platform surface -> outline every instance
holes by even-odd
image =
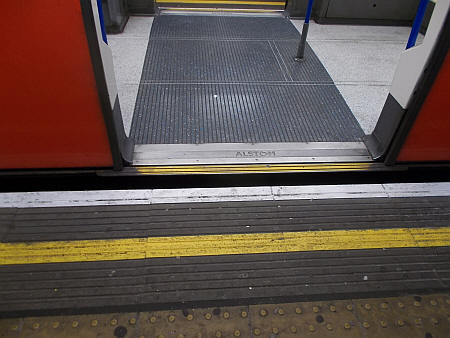
[[[0,286],[0,314],[4,316],[121,311],[144,311],[174,308],[347,299],[449,291],[450,200],[447,184],[438,184],[430,191],[419,185],[354,186],[202,189],[171,191],[40,193],[34,195],[18,194],[5,194],[0,211]]]
[[[299,63],[294,61],[300,35],[288,19],[281,17],[258,17],[161,15],[154,19],[140,84],[130,135],[140,144],[258,143],[265,142],[347,142],[360,140],[363,132],[326,70],[311,48],[307,46],[305,60]]]

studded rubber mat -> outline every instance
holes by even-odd
[[[297,63],[293,60],[300,35],[288,19],[280,17],[185,16],[177,15],[164,15],[155,17],[144,64],[130,135],[140,144],[183,144],[253,142],[339,142],[358,141],[363,135],[361,128],[324,67],[311,48],[307,45],[304,62]]]

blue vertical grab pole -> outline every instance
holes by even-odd
[[[408,49],[415,46],[415,45],[425,13],[427,6],[429,0],[421,0],[419,4],[410,34],[407,44],[406,49]]]
[[[102,0],[97,0],[97,6],[99,15],[99,19],[101,27],[102,37],[103,41],[107,44],[107,38],[105,26],[104,21],[103,8],[102,4]]]
[[[301,61],[304,57],[304,53],[309,26],[309,23],[311,15],[314,0],[309,0],[304,23],[302,30],[301,38],[300,42],[295,59],[295,61]]]

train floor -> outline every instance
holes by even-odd
[[[294,61],[300,35],[301,22],[289,20],[280,14],[260,14],[256,15],[175,13],[164,12],[154,18],[131,18],[123,34],[108,37],[113,53],[124,123],[130,136],[136,143],[133,165],[184,165],[252,163],[368,162],[372,160],[361,138],[372,131],[386,99],[397,61],[410,31],[408,27],[323,26],[312,24],[303,62]]]
[[[450,223],[450,183],[409,184],[391,184],[312,186],[280,186],[195,189],[10,193],[0,194],[0,317],[0,337],[240,337],[285,337],[304,336],[327,337],[446,337],[449,331]]]

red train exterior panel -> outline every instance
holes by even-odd
[[[42,1],[19,0],[2,2],[0,8],[4,14],[0,23],[0,29],[2,36],[2,51],[0,55],[0,109],[1,113],[0,128],[0,169],[29,168],[98,167],[109,167],[113,165],[109,142],[98,94],[79,1]]]
[[[447,52],[446,58],[435,81],[407,138],[398,156],[397,160],[401,162],[447,161],[450,161],[450,59]]]

